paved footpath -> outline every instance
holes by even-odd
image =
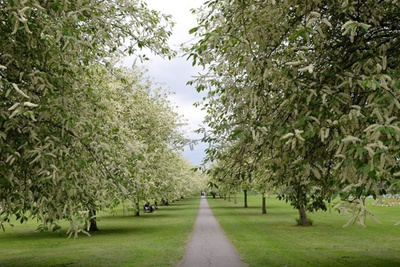
[[[234,247],[233,246],[223,233],[221,228],[214,216],[205,197],[201,198],[199,210],[195,225],[194,231],[192,234],[184,259],[179,266],[186,267],[241,267],[245,266],[241,261]]]

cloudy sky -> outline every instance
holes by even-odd
[[[171,60],[163,59],[161,57],[145,54],[151,59],[143,65],[148,69],[148,73],[155,83],[163,84],[163,87],[175,93],[170,98],[175,107],[177,106],[176,110],[179,114],[183,115],[189,124],[186,130],[190,139],[199,139],[203,136],[194,133],[194,130],[198,129],[202,122],[205,113],[192,105],[203,98],[204,94],[198,94],[194,87],[185,85],[190,80],[199,72],[199,68],[192,67],[191,62],[181,55],[176,58]],[[195,15],[191,14],[190,9],[200,7],[206,0],[145,0],[150,9],[154,9],[173,16],[172,20],[176,23],[169,43],[174,50],[179,50],[180,45],[194,38],[188,34],[190,29],[196,26],[196,19]],[[199,143],[192,152],[189,147],[185,147],[184,156],[195,165],[199,165],[204,157],[204,150],[207,145]],[[130,67],[134,58],[127,58],[124,64]]]

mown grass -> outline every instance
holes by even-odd
[[[64,224],[65,228],[62,235],[55,233],[39,233],[35,232],[38,225],[35,221],[24,224],[15,223],[13,228],[8,227],[5,232],[0,232],[0,266],[128,266],[174,266],[183,258],[185,251],[185,246],[189,239],[198,212],[199,198],[189,198],[173,203],[168,206],[161,206],[154,214],[144,213],[139,217],[131,215],[125,216],[121,209],[116,209],[117,214],[111,214],[103,212],[99,214],[98,226],[101,231],[91,233],[91,238],[81,233],[77,239],[69,238],[64,234],[68,224]]]
[[[371,220],[367,220],[367,228],[354,225],[344,228],[343,226],[349,218],[341,215],[334,211],[328,212],[317,212],[309,215],[315,223],[312,227],[304,227],[296,226],[295,218],[298,218],[298,212],[288,204],[271,197],[267,199],[267,214],[261,214],[261,196],[249,196],[249,208],[243,208],[243,198],[241,197],[236,205],[223,199],[209,197],[208,201],[214,213],[228,237],[237,249],[244,262],[251,266],[390,266],[400,266],[400,226],[394,226],[396,222],[400,221],[400,207],[372,207],[369,200],[368,207],[383,224],[377,224]]]

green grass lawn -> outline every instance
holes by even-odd
[[[16,223],[14,228],[7,227],[5,232],[0,232],[0,267],[11,266],[174,266],[183,258],[186,246],[198,212],[199,198],[188,198],[181,201],[175,202],[166,207],[161,205],[155,214],[143,213],[141,217],[136,217],[132,215],[123,215],[122,209],[117,209],[117,214],[113,215],[103,212],[99,214],[98,226],[101,231],[92,233],[91,238],[81,233],[77,239],[69,238],[64,234],[68,225],[66,224],[62,235],[55,233],[35,233],[38,224],[34,221],[23,224]]]
[[[267,214],[261,214],[261,196],[249,196],[249,208],[243,208],[243,197],[239,198],[236,205],[223,199],[209,197],[208,201],[215,215],[229,238],[236,247],[244,262],[251,266],[360,266],[364,267],[371,266],[400,266],[400,226],[394,226],[396,222],[400,221],[400,207],[373,207],[369,201],[368,207],[383,224],[377,224],[369,218],[366,228],[355,225],[344,228],[343,226],[348,220],[348,216],[342,216],[334,211],[313,213],[309,215],[315,223],[312,227],[300,227],[295,225],[295,218],[298,218],[298,212],[288,204],[271,197],[267,199]]]

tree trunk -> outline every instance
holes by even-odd
[[[88,231],[90,232],[99,231],[99,228],[97,226],[96,215],[96,211],[97,210],[93,209],[89,211],[89,215],[90,217],[89,222],[89,226]]]
[[[308,223],[306,211],[304,205],[300,205],[299,210],[300,220],[301,226],[310,226],[309,221]]]
[[[234,204],[237,204],[237,194],[235,190],[234,200]]]
[[[136,204],[136,209],[135,216],[140,216],[140,207],[139,202],[134,203]]]
[[[228,202],[232,201],[231,200],[231,193],[229,193],[228,198]]]
[[[247,198],[247,190],[245,190],[247,189],[243,190],[244,194],[244,208],[247,208],[248,207]]]
[[[264,192],[262,195],[262,214],[266,214],[267,213],[266,208],[266,197]]]
[[[383,202],[383,196],[382,195],[378,195],[377,198],[377,202],[378,204],[382,204]]]

